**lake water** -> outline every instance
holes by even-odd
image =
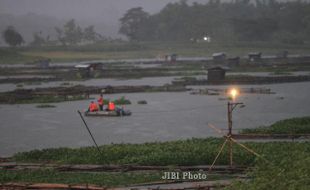
[[[220,96],[190,95],[188,91],[178,93],[138,93],[126,94],[126,97],[132,101],[132,105],[126,106],[126,109],[130,109],[134,115],[127,117],[96,117],[98,118],[87,117],[86,120],[99,145],[114,143],[140,143],[154,141],[164,141],[199,137],[220,136],[214,130],[207,127],[207,123],[211,123],[216,126],[224,130],[227,128],[227,102],[219,100]],[[38,149],[54,147],[72,147],[91,146],[92,142],[90,137],[79,116],[77,110],[86,109],[90,101],[87,100],[83,101],[78,101],[53,104],[58,107],[44,109],[36,108],[36,104],[18,105],[0,105],[0,156],[9,156],[17,152]],[[233,126],[234,130],[250,127],[251,128],[263,125],[268,125],[278,120],[293,117],[310,115],[310,103],[309,99],[310,91],[310,82],[303,82],[301,83],[293,83],[266,85],[243,85],[239,87],[262,87],[271,88],[276,94],[268,95],[248,94],[240,95],[237,101],[245,103],[246,107],[235,109],[233,113]],[[114,94],[103,97],[114,99],[120,97],[125,94]],[[201,88],[225,88],[229,86],[201,86]],[[137,100],[145,100],[149,103],[146,105],[138,105]]]

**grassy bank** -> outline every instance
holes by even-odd
[[[263,126],[256,128],[252,128],[244,129],[239,133],[246,134],[310,134],[310,117],[301,117],[299,118],[294,118],[282,120],[275,123],[269,126]]]

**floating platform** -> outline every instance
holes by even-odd
[[[87,111],[83,114],[86,116],[92,116],[107,117],[112,117],[125,116],[129,116],[131,115],[131,111],[127,110],[122,110],[118,111],[105,111],[89,112]]]

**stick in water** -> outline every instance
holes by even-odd
[[[90,130],[86,123],[86,122],[83,117],[80,111],[78,109],[77,113],[78,112],[81,118],[89,133],[97,149],[99,153],[101,153],[99,148]]]

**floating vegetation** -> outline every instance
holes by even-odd
[[[18,88],[22,88],[24,85],[20,83],[21,84],[16,84],[17,89]]]
[[[61,86],[67,86],[74,85],[72,83],[68,82],[64,82],[59,85]]]
[[[55,105],[47,104],[39,104],[41,105],[36,105],[37,108],[55,108],[56,106]]]
[[[16,98],[14,97],[10,97],[2,95],[2,97],[0,94],[0,102],[2,102],[10,104],[22,104],[41,103],[56,103],[60,102],[69,101],[83,100],[88,99],[88,98],[82,95],[66,96],[49,95],[37,96],[29,97],[21,99]]]
[[[280,97],[276,97],[276,99],[281,100],[285,99],[284,98],[283,96],[278,96]]]
[[[113,101],[115,104],[122,105],[126,105],[131,104],[131,101],[127,99],[123,96],[122,97]]]
[[[27,81],[29,82],[25,82],[24,84],[29,86],[34,85],[41,85],[42,83],[38,81]]]
[[[289,72],[279,71],[275,71],[269,74],[272,75],[291,75],[293,74]]]
[[[137,104],[147,104],[147,101],[145,100],[141,100],[137,101]]]
[[[111,101],[118,105],[126,105],[131,104],[131,101],[127,99],[123,96],[121,98],[113,100]],[[107,99],[104,99],[104,104],[106,105],[112,100]]]

